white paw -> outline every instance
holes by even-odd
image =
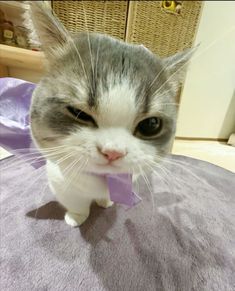
[[[104,208],[108,208],[112,206],[114,204],[111,200],[103,199],[99,199],[101,200],[96,200],[97,205]]]
[[[81,215],[69,212],[66,212],[66,213],[64,218],[67,224],[73,227],[75,227],[79,226],[84,223],[87,218],[88,218],[88,215]]]

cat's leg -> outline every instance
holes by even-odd
[[[66,223],[69,225],[73,227],[76,227],[82,225],[87,219],[89,215],[89,212],[85,214],[86,213],[81,214],[70,212],[72,211],[67,211],[64,217]]]
[[[111,200],[107,198],[108,199],[97,199],[96,201],[97,205],[104,208],[108,208],[110,207],[114,204]]]
[[[74,227],[79,226],[85,222],[89,215],[90,211],[90,207],[92,200],[83,198],[78,195],[77,191],[72,191],[72,187],[66,191],[67,193],[62,192],[63,187],[58,187],[58,183],[56,186],[49,180],[49,186],[54,195],[56,196],[61,205],[63,205],[67,210],[64,217],[66,223],[71,226]]]
[[[65,202],[63,203],[67,210],[67,211],[64,218],[66,223],[71,226],[74,227],[82,225],[85,222],[89,215],[90,211],[91,200],[86,200],[82,198],[78,199],[77,198],[76,204],[72,205],[71,203]]]
[[[74,227],[82,225],[87,219],[90,213],[91,200],[85,199],[80,197],[76,197],[76,200],[71,197],[70,198],[63,201],[63,205],[66,207],[67,211],[65,214],[64,219],[67,224]]]
[[[78,179],[75,181],[70,181],[70,178],[65,176],[62,172],[60,168],[56,165],[49,161],[48,160],[47,165],[48,180],[50,187],[52,191],[55,195],[60,203],[67,209],[65,216],[66,223],[72,226],[78,226],[82,224],[87,218],[89,216],[90,208],[92,201],[96,201],[98,205],[105,208],[109,207],[113,205],[109,198],[106,180],[103,178],[85,173],[80,173]]]

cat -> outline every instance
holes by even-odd
[[[176,128],[177,107],[175,102],[175,98],[186,71],[186,66],[194,50],[188,49],[173,56],[165,58],[158,57],[142,45],[130,44],[103,34],[83,32],[75,34],[68,32],[55,16],[47,5],[34,1],[26,15],[26,20],[31,31],[32,38],[39,40],[46,57],[47,62],[46,66],[47,70],[33,94],[30,113],[31,131],[32,137],[36,145],[45,157],[47,161],[47,173],[49,186],[59,201],[66,209],[65,219],[66,223],[72,226],[79,226],[88,218],[91,204],[94,200],[100,207],[110,207],[114,203],[110,200],[106,181],[102,175],[108,173],[114,174],[121,173],[129,173],[135,175],[140,175],[150,172],[153,166],[160,161],[170,151]]]

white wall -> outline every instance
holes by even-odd
[[[190,65],[181,99],[178,121],[177,136],[182,137],[219,138],[228,138],[231,132],[235,132],[235,1],[205,1],[201,19],[196,37],[195,44],[200,43],[201,44]]]

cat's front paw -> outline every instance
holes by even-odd
[[[76,227],[81,225],[85,222],[88,217],[88,215],[82,215],[69,212],[66,212],[65,216],[64,218],[66,223],[71,226],[74,227]]]
[[[111,200],[105,199],[99,199],[101,200],[96,200],[97,205],[104,208],[108,208],[112,206],[114,204]]]

